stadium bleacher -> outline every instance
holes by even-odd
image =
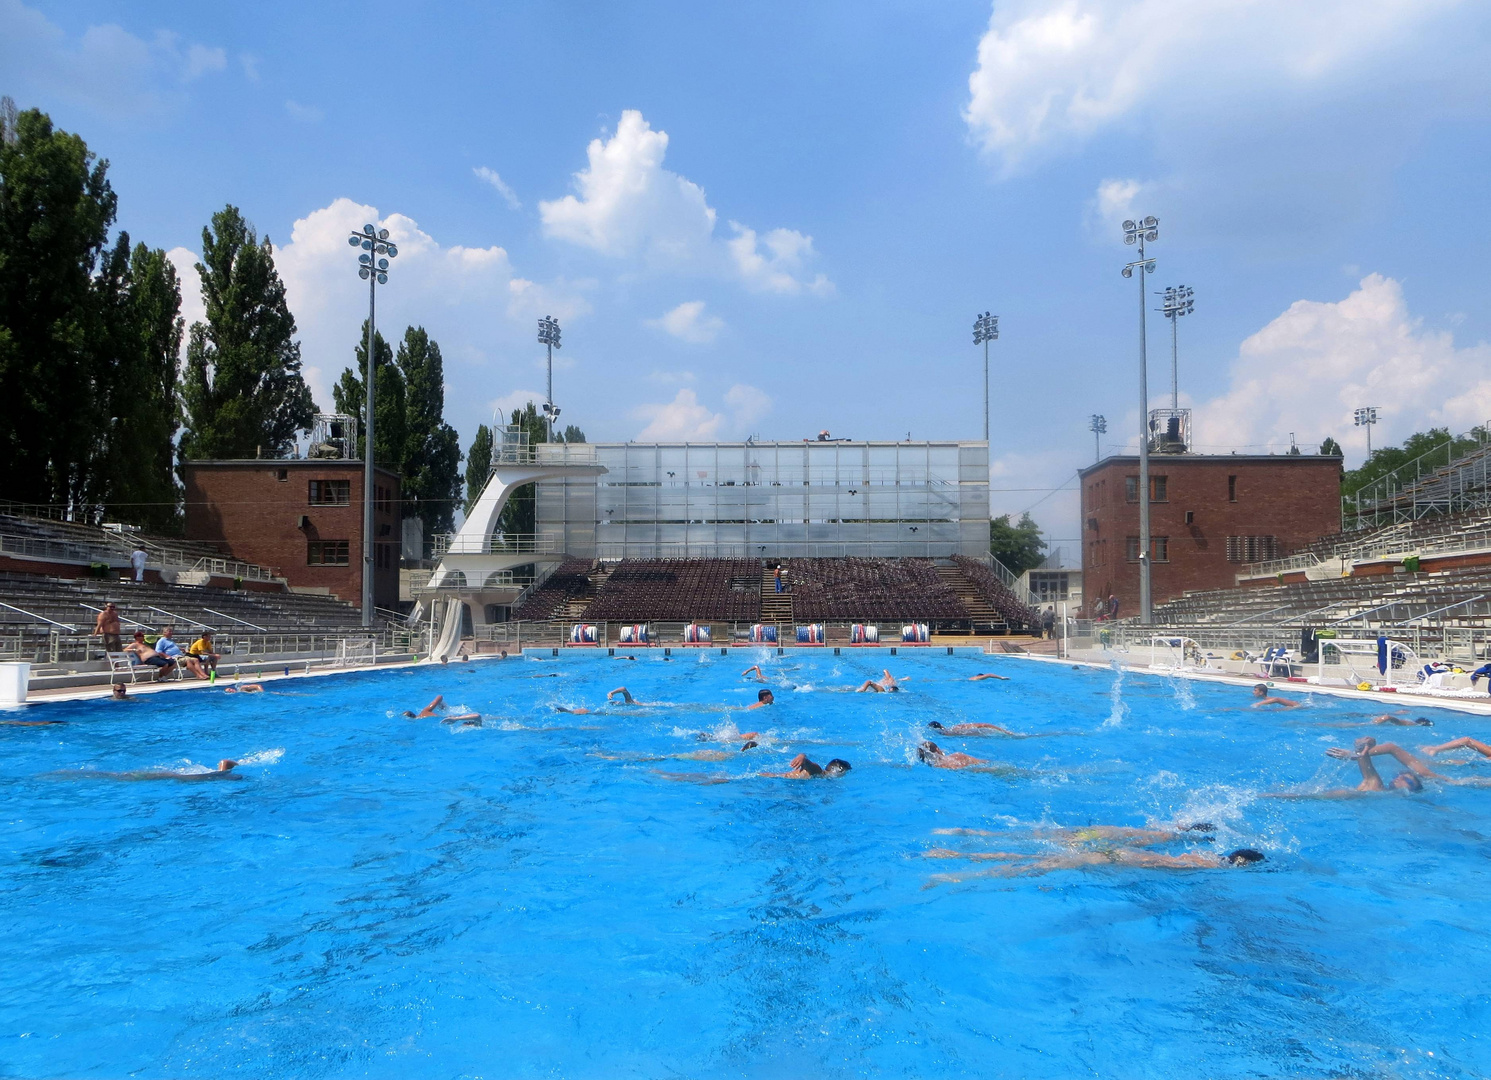
[[[951,560],[968,580],[972,583],[1011,629],[1034,629],[1040,625],[1040,614],[1019,600],[1014,594],[993,572],[989,567],[978,561],[964,556],[953,556]]]
[[[561,616],[569,603],[584,597],[593,591],[590,576],[593,564],[589,559],[570,559],[565,561],[529,595],[523,603],[512,612],[511,618],[516,620],[541,621]]]
[[[828,559],[793,559],[784,567],[791,590],[794,616],[798,621],[970,621],[972,615],[955,592],[937,573],[933,560],[906,558],[896,559],[848,558]]]
[[[760,617],[760,560],[726,559],[662,560],[622,560],[610,572],[594,599],[585,609],[585,618],[592,621],[705,620],[713,619],[737,622],[754,622]]]

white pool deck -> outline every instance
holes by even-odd
[[[993,662],[1009,661],[1106,670],[1120,668],[1130,673],[1160,678],[1179,678],[1234,687],[1242,694],[1263,681],[1275,695],[1306,699],[1315,694],[1358,700],[1384,712],[1433,708],[1491,717],[1491,694],[1480,693],[1477,697],[1443,696],[1406,686],[1390,691],[1319,685],[1284,679],[1265,680],[1253,673],[1150,665],[1147,650],[1141,654],[1089,649],[1066,657],[985,651],[982,646],[932,645],[821,646],[767,645],[705,648],[701,651],[745,657],[760,653],[788,656],[840,653],[888,658],[906,655],[981,657]],[[165,693],[218,693],[243,683],[271,684],[349,674],[442,666],[437,660],[422,659],[366,665],[324,666],[309,670],[273,671],[211,683],[200,680],[128,684],[130,698]],[[532,647],[506,658],[506,662],[522,659],[593,659],[627,655],[680,659],[700,651],[700,647]],[[113,691],[107,685],[77,688],[57,688],[30,692],[26,705],[109,699]],[[502,663],[505,658],[495,654],[479,654],[466,661],[451,661],[451,665]]]

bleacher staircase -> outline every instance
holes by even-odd
[[[793,625],[794,619],[790,577],[783,571],[787,581],[783,592],[776,593],[774,568],[763,568],[760,597],[761,601],[761,620],[764,624]]]
[[[955,564],[938,562],[935,568],[938,575],[955,593],[970,613],[973,632],[1005,631],[1008,627],[1005,621],[979,590]]]

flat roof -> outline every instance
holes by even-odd
[[[189,459],[183,462],[183,469],[198,467],[256,467],[270,469],[298,467],[305,468],[349,467],[354,466],[360,470],[365,466],[362,459],[348,458],[330,459],[326,458],[310,459],[301,458],[289,459],[255,459]],[[376,464],[374,466],[375,471],[400,480],[400,474]]]
[[[1344,468],[1343,458],[1332,455],[1306,454],[1207,454],[1170,454],[1154,453],[1149,456],[1150,469],[1154,469],[1157,465],[1175,463],[1179,464],[1214,465],[1224,463],[1232,465],[1242,464],[1261,465],[1320,465],[1328,463]],[[1113,455],[1078,470],[1079,476],[1084,476],[1108,466],[1133,464],[1136,468],[1140,460],[1137,454],[1129,455]]]

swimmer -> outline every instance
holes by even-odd
[[[1255,849],[1241,848],[1223,855],[1201,852],[1189,852],[1179,855],[1168,855],[1126,847],[1117,847],[1098,851],[1074,851],[1056,855],[1044,856],[1004,852],[970,853],[957,856],[978,861],[996,861],[1008,864],[998,870],[965,875],[953,874],[934,875],[928,882],[928,886],[941,883],[954,883],[969,877],[1002,876],[1030,876],[1063,869],[1079,869],[1112,865],[1146,869],[1185,870],[1246,867],[1266,860],[1265,855]]]
[[[1279,697],[1270,696],[1264,684],[1260,683],[1253,688],[1253,696],[1258,699],[1251,705],[1252,709],[1266,706],[1277,706],[1290,709],[1303,707],[1303,703]]]
[[[255,683],[249,683],[236,686],[229,686],[224,689],[224,693],[264,693],[262,685]]]
[[[1183,840],[1210,842],[1216,827],[1209,823],[1196,823],[1169,829],[1157,829],[1100,825],[1081,827],[1034,828],[1023,832],[996,833],[989,830],[951,828],[931,830],[934,835],[970,835],[974,836],[1023,835],[1037,839],[1051,841],[1070,847],[1118,842],[1130,847],[1147,847]],[[949,852],[945,849],[935,849],[924,857],[964,857],[961,853]]]
[[[1440,753],[1463,748],[1470,749],[1483,756],[1491,758],[1491,746],[1470,737],[1460,737],[1443,744],[1423,748],[1421,752],[1428,756],[1432,757]]]
[[[554,708],[556,712],[573,715],[588,715],[593,712],[587,708],[583,707],[570,708],[563,706],[555,705]]]
[[[771,690],[762,688],[758,693],[758,700],[753,704],[747,707],[746,711],[749,711],[774,704],[774,696]]]
[[[1384,714],[1373,718],[1370,722],[1375,725],[1416,726],[1433,726],[1433,721],[1425,717],[1411,718],[1389,714]]]
[[[112,700],[125,700],[127,697],[127,690],[124,683],[112,684],[111,696]]]
[[[73,778],[89,779],[94,778],[114,779],[128,781],[164,780],[184,782],[207,781],[225,779],[242,779],[241,775],[231,772],[239,763],[229,759],[222,759],[214,770],[197,773],[186,773],[168,770],[143,770],[123,772],[96,772],[92,771],[58,774]]]
[[[451,715],[441,719],[441,724],[460,724],[465,727],[481,727],[481,714],[475,712]]]
[[[962,723],[949,726],[945,726],[935,720],[928,723],[928,727],[948,736],[967,737],[995,735],[1001,735],[1016,738],[1022,738],[1027,737],[1011,731],[1001,726],[988,723]]]
[[[760,737],[760,733],[755,731],[747,732],[737,732],[733,734],[718,734],[710,732],[700,732],[695,735],[696,741],[703,742],[713,741],[732,742],[743,740],[751,746],[758,745],[753,741]]]
[[[1355,749],[1329,748],[1326,752],[1328,756],[1344,760],[1356,760],[1363,780],[1355,789],[1334,789],[1316,793],[1304,792],[1264,793],[1267,798],[1349,798],[1364,792],[1397,792],[1418,793],[1424,789],[1420,776],[1436,777],[1411,755],[1392,744],[1378,745],[1373,737],[1364,737],[1355,741]],[[1391,754],[1408,768],[1385,785],[1371,760],[1372,756],[1383,753]]]
[[[638,704],[634,699],[627,688],[623,686],[607,693],[607,699],[608,703],[614,701],[617,695],[620,695],[625,705],[634,705]]]
[[[0,726],[49,726],[64,725],[68,721],[53,719],[45,720],[0,720]],[[118,700],[117,695],[115,700]]]
[[[920,744],[917,749],[917,754],[920,760],[934,767],[954,770],[990,764],[990,762],[960,752],[948,753],[944,751],[934,743],[927,741]]]
[[[1009,681],[1008,677],[992,673],[979,673],[970,677],[969,681],[980,681],[992,679],[994,680]]]
[[[618,655],[613,657],[613,659],[631,661],[635,661],[636,657],[633,655]]]
[[[766,681],[765,677],[759,665],[755,665],[742,672],[742,677],[749,676],[754,673],[755,680],[763,682]]]
[[[437,712],[441,712],[445,711],[447,707],[443,700],[443,695],[438,695],[434,700],[417,714],[409,711],[404,711],[403,716],[407,718],[424,718],[434,716]]]
[[[887,669],[883,669],[883,677],[878,680],[867,680],[857,688],[857,692],[899,692],[900,688],[897,681]]]
[[[800,753],[789,762],[790,771],[782,773],[763,772],[758,775],[763,777],[800,779],[817,778],[838,778],[851,769],[851,765],[842,759],[832,759],[822,768]]]

